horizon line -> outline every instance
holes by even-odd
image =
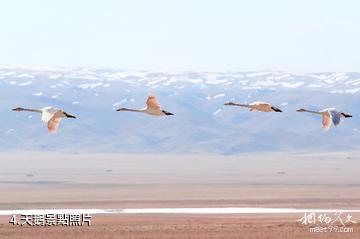
[[[332,73],[330,74],[339,73],[360,73],[360,68],[359,70],[345,71],[320,71],[322,70],[316,71],[308,71],[288,70],[274,69],[252,70],[214,70],[214,71],[198,69],[155,69],[133,68],[112,67],[90,66],[82,65],[84,66],[69,66],[37,64],[6,64],[0,63],[0,69],[5,69],[7,68],[12,69],[17,68],[30,70],[34,71],[39,70],[48,70],[48,71],[52,70],[56,71],[57,70],[79,70],[83,69],[100,70],[118,70],[126,72],[136,71],[137,72],[167,72],[165,73],[174,72],[178,72],[185,73],[189,72],[212,73],[244,73],[267,72],[272,73],[277,72],[281,73],[304,74],[315,74]]]

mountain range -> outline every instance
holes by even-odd
[[[246,152],[291,151],[358,150],[360,139],[360,72],[336,72],[303,73],[272,71],[250,72],[209,72],[133,71],[117,69],[60,68],[0,65],[0,151],[42,151],[87,152],[188,154],[201,153],[226,154],[238,154]],[[48,134],[46,126],[40,120],[41,116],[35,113],[19,112],[10,111],[16,107],[41,108],[49,105],[61,108],[67,112],[76,115],[76,119],[64,119],[57,134]],[[296,108],[320,109],[332,107],[354,115],[326,133],[321,128],[321,116],[296,112]],[[155,94],[163,109],[175,113],[172,117],[153,117],[145,114],[114,111],[118,107],[143,108],[148,95]],[[244,108],[224,106],[227,101],[250,103],[254,101],[266,101],[282,109],[284,113],[271,113],[251,112]]]

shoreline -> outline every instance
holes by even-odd
[[[108,214],[115,215],[145,215],[143,214],[158,215],[163,214],[168,215],[172,214],[179,215],[224,215],[243,214],[247,215],[252,214],[287,214],[310,213],[312,212],[317,213],[335,213],[339,212],[346,213],[360,213],[360,209],[330,209],[326,208],[322,209],[318,208],[301,208],[303,209],[295,208],[251,208],[245,207],[241,208],[237,207],[215,208],[179,208],[134,208],[112,209],[83,209],[77,208],[67,209],[30,209],[24,210],[20,209],[10,210],[0,210],[0,216],[19,215],[25,214],[30,215],[59,214],[67,214],[76,213],[81,214],[104,215]]]

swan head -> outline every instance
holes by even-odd
[[[271,107],[274,112],[284,112],[282,110],[276,107]]]
[[[305,112],[306,110],[302,108],[300,109],[295,110],[298,112]]]
[[[175,115],[173,113],[163,110],[161,111],[166,115]]]
[[[63,112],[66,117],[69,118],[77,118],[73,115],[65,112]]]
[[[354,116],[351,115],[346,113],[341,113],[342,116],[346,118],[350,118]]]
[[[14,111],[23,111],[24,109],[25,108],[18,107],[11,110]]]

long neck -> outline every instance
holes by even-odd
[[[42,110],[38,109],[30,109],[24,108],[20,110],[23,111],[27,111],[31,112],[42,113]]]
[[[132,109],[124,108],[122,108],[117,111],[122,111],[137,112],[144,112],[144,110]]]
[[[323,115],[322,114],[322,112],[317,111],[307,110],[305,108],[304,112],[312,113],[317,114]]]
[[[246,104],[244,104],[229,102],[231,103],[226,103],[225,105],[233,106],[237,106],[250,108],[250,105]]]
[[[235,105],[237,106],[250,108],[251,106],[247,104],[240,104],[236,103]]]

